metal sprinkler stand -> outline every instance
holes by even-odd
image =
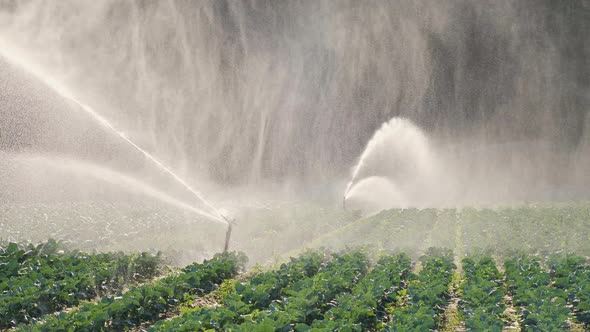
[[[222,218],[227,222],[228,226],[226,233],[225,243],[224,246],[224,251],[222,252],[226,253],[229,247],[229,243],[231,235],[233,225],[235,224],[235,217],[234,219],[230,219],[225,216],[222,215]]]

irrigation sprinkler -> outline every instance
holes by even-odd
[[[227,222],[228,226],[226,233],[226,235],[224,247],[224,253],[227,252],[227,251],[229,247],[229,241],[231,236],[232,228],[235,224],[236,221],[234,217],[234,219],[230,219],[227,217],[223,215],[221,215],[223,219]]]

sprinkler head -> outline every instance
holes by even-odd
[[[230,227],[236,224],[236,219],[234,218],[235,219],[230,219],[230,218],[222,214],[219,215],[223,218],[222,219],[226,221],[226,222]]]

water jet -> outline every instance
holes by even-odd
[[[71,102],[98,124],[105,128],[117,137],[126,143],[133,149],[141,154],[158,169],[169,176],[170,178],[183,187],[189,192],[202,204],[209,210],[209,213],[198,213],[218,222],[227,223],[225,219],[221,217],[220,211],[204,198],[202,194],[190,185],[175,172],[156,157],[138,145],[122,131],[118,130],[110,121],[101,115],[90,106],[77,99],[62,83],[55,80],[44,72],[44,70],[27,59],[22,53],[17,51],[2,39],[0,39],[0,56],[9,62],[34,76],[46,86],[63,98]],[[195,211],[201,211],[197,207]]]

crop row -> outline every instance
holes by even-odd
[[[449,291],[449,285],[453,276],[453,272],[456,267],[453,261],[452,253],[448,252],[441,252],[436,254],[430,254],[422,258],[423,267],[418,275],[412,274],[409,279],[409,283],[407,289],[407,295],[408,301],[406,305],[394,309],[392,313],[392,320],[385,328],[386,331],[428,331],[436,329],[440,324],[440,316],[443,312],[450,297]]]
[[[516,208],[490,209],[480,209],[468,208],[462,209],[458,216],[463,226],[463,244],[472,249],[479,248],[489,248],[494,250],[495,254],[502,256],[509,256],[515,251],[525,251],[530,254],[536,253],[547,256],[562,251],[574,252],[586,256],[590,255],[590,242],[587,237],[590,232],[590,223],[587,222],[590,211],[590,206],[586,203],[581,205],[551,206],[528,206]]]
[[[189,311],[174,319],[160,322],[149,330],[154,331],[196,331],[213,330],[222,331],[279,330],[283,331],[296,330],[332,331],[337,330],[363,331],[376,328],[385,315],[385,306],[396,301],[411,267],[411,261],[407,255],[387,256],[382,257],[374,268],[363,278],[368,262],[367,258],[364,254],[357,252],[334,256],[332,261],[324,265],[322,255],[311,252],[282,266],[277,270],[262,273],[253,277],[243,284],[236,283],[232,292],[223,297],[221,301],[222,306],[210,308],[202,307]]]
[[[534,331],[563,331],[568,328],[567,319],[568,321],[570,311],[566,304],[566,299],[567,295],[565,291],[550,285],[551,278],[549,273],[542,268],[539,259],[526,256],[517,256],[505,261],[506,277],[506,285],[511,292],[513,297],[513,303],[520,308],[522,316],[522,325],[524,329]]]
[[[130,284],[139,282],[155,277],[162,258],[144,253],[137,255],[126,255],[119,253],[87,255],[76,251],[66,252],[60,249],[60,244],[51,240],[46,243],[35,246],[31,245],[24,246],[13,243],[0,247],[0,329],[12,327],[18,324],[34,322],[39,317],[69,307],[78,305],[80,301],[93,299],[104,294],[115,292]]]
[[[386,307],[397,302],[405,287],[405,283],[412,267],[410,258],[404,254],[393,256],[384,256],[380,258],[376,266],[353,288],[351,293],[338,294],[334,302],[334,307],[328,310],[322,319],[315,320],[312,325],[314,331],[363,331],[374,330],[379,327],[386,316]]]
[[[265,330],[294,331],[307,330],[314,321],[323,318],[324,313],[334,306],[334,301],[338,295],[350,292],[359,279],[365,275],[369,267],[369,260],[365,253],[358,252],[350,252],[335,256],[331,261],[313,277],[302,279],[286,289],[284,298],[272,302],[268,309],[258,311],[247,317],[246,322],[238,326],[231,326],[228,331],[256,331]]]
[[[564,292],[568,303],[573,306],[575,316],[579,322],[585,324],[586,328],[590,326],[590,266],[586,264],[586,259],[576,256],[567,256],[552,260],[551,264],[551,273],[554,279],[554,286]]]
[[[193,264],[186,267],[180,272],[161,279],[151,284],[135,287],[124,293],[113,296],[106,296],[96,303],[87,303],[68,313],[63,312],[58,315],[47,317],[45,322],[40,323],[29,326],[23,326],[20,330],[31,331],[121,331],[130,329],[146,322],[153,322],[161,319],[163,314],[175,307],[188,295],[194,294],[203,295],[215,289],[223,280],[234,277],[244,266],[246,259],[242,254],[226,253],[217,255],[212,259],[199,264]]]
[[[462,286],[462,293],[460,305],[462,313],[465,318],[465,325],[467,329],[474,331],[494,331],[501,332],[505,324],[502,318],[505,307],[503,300],[505,294],[505,290],[502,273],[498,269],[493,259],[487,255],[477,260],[470,258],[466,258],[462,260],[463,270],[465,281]]]
[[[326,258],[317,252],[309,252],[285,264],[282,264],[277,270],[264,272],[258,274],[249,279],[244,283],[234,283],[232,289],[221,298],[222,306],[214,307],[198,307],[170,320],[161,321],[149,330],[151,331],[184,331],[223,330],[232,324],[240,324],[244,322],[244,316],[265,309],[274,301],[280,299],[284,292],[285,288],[303,279],[312,277],[321,269]]]
[[[80,282],[60,289],[62,296],[72,296],[78,302],[64,302],[48,312],[79,305],[71,310],[34,319],[22,310],[23,322],[33,322],[33,325],[18,325],[21,331],[123,331],[153,325],[148,331],[374,331],[429,331],[443,328],[443,317],[451,296],[449,290],[456,269],[451,251],[433,249],[423,256],[417,272],[411,272],[412,260],[404,254],[382,256],[371,269],[367,254],[361,251],[349,251],[329,256],[321,252],[308,252],[273,270],[260,272],[247,278],[233,278],[243,269],[246,259],[243,254],[229,253],[221,254],[201,264],[192,264],[159,280],[131,288],[125,292],[111,290],[158,273],[159,256],[128,256],[117,254],[83,255],[77,252],[57,253],[59,246],[52,241],[42,246],[0,246],[0,264],[13,266],[17,262],[18,268],[0,269],[3,278],[0,287],[5,287],[0,299],[0,315],[28,305],[34,308],[45,300],[40,291],[21,294],[15,284],[41,275],[49,279],[42,282],[62,286],[61,280],[74,276]],[[535,256],[516,255],[504,261],[504,275],[489,254],[462,259],[464,281],[458,287],[459,318],[469,331],[502,331],[506,323],[503,319],[505,310],[504,296],[509,293],[519,314],[520,324],[525,331],[562,331],[570,328],[572,322],[581,322],[588,327],[590,319],[590,267],[584,258],[573,256],[558,256],[544,262]],[[209,293],[218,290],[206,298],[216,301],[214,305],[202,305],[193,309],[182,309],[182,314],[172,319],[164,319],[177,312],[182,304]],[[79,302],[85,299],[92,299],[98,295],[105,295],[97,302]],[[81,296],[83,291],[93,295],[86,298]],[[4,328],[17,325],[9,321]]]
[[[590,268],[583,257],[568,255],[554,256],[545,262],[539,258],[520,254],[513,256],[505,261],[505,282],[491,257],[485,256],[479,260],[467,258],[462,261],[465,280],[462,286],[461,306],[466,328],[472,331],[502,331],[506,324],[504,314],[505,307],[503,298],[507,291],[512,295],[512,301],[520,315],[520,324],[525,331],[562,331],[571,328],[573,323],[581,323],[588,327],[590,320]]]

